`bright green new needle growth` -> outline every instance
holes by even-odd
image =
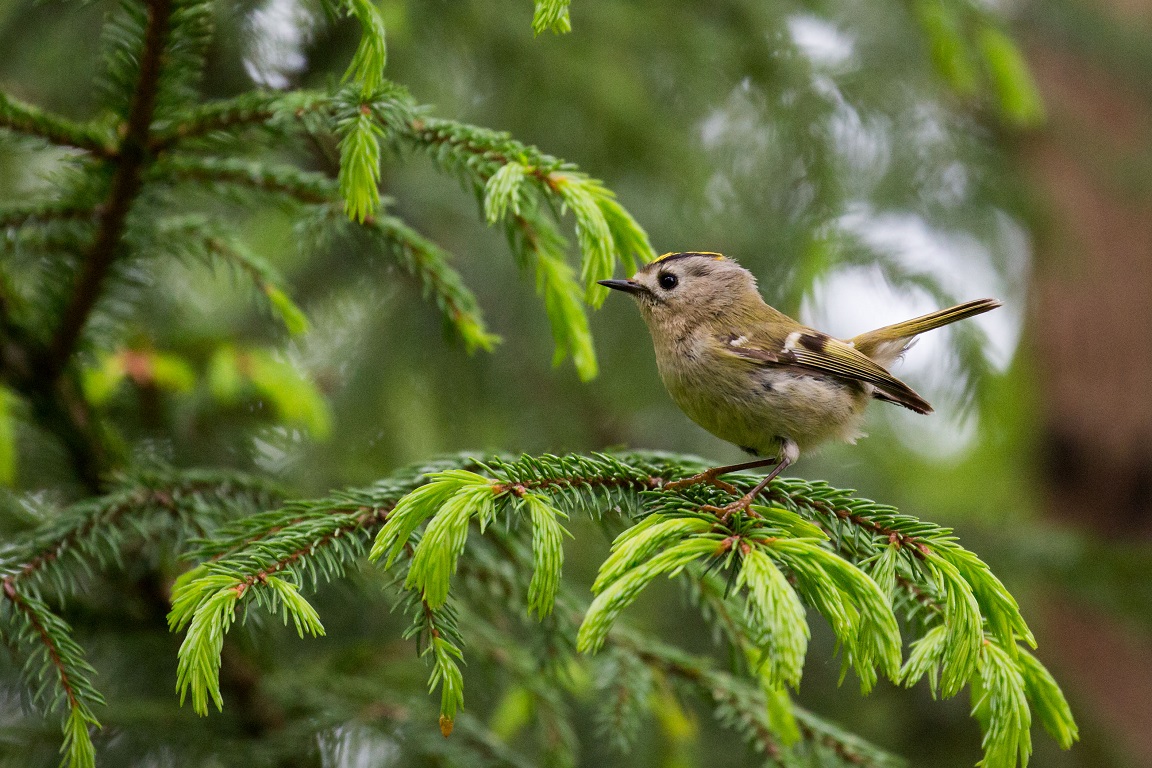
[[[523,623],[543,634],[563,668],[588,663],[584,654],[633,648],[625,611],[657,576],[677,577],[693,586],[706,621],[713,622],[747,663],[750,688],[710,689],[720,719],[756,739],[768,729],[776,743],[807,749],[813,739],[833,738],[841,756],[866,754],[867,749],[792,704],[785,687],[800,684],[813,610],[826,618],[839,640],[845,672],[853,669],[866,693],[881,676],[909,685],[926,676],[935,694],[951,696],[970,685],[974,715],[984,731],[985,766],[1004,768],[1025,764],[1031,752],[1028,727],[1035,718],[1066,748],[1078,734],[1066,702],[1050,675],[1020,643],[1032,642],[1013,599],[977,556],[959,546],[951,531],[822,484],[791,479],[774,482],[754,516],[737,515],[725,522],[700,506],[722,503],[728,494],[710,486],[667,492],[667,482],[697,472],[700,464],[686,457],[649,454],[448,460],[386,479],[370,489],[343,491],[328,499],[294,503],[227,527],[200,554],[209,559],[176,586],[171,626],[187,631],[178,666],[178,687],[202,713],[211,701],[220,707],[219,656],[224,636],[251,600],[292,620],[299,634],[322,634],[319,618],[297,588],[342,575],[361,555],[405,571],[400,604],[413,621],[406,636],[417,639],[430,666],[429,686],[440,691],[440,728],[450,731],[464,702],[463,650],[465,636],[482,643],[491,610],[522,623],[527,612],[547,621]],[[614,519],[621,528],[593,586],[595,597],[588,606],[562,579],[564,522],[573,513]],[[642,649],[634,661],[697,681],[722,679],[685,659]],[[491,603],[492,589],[521,598],[525,603],[510,616],[503,600]],[[756,478],[737,475],[737,489],[749,488]],[[908,619],[904,638],[896,614]],[[535,666],[529,678],[535,686],[541,673]]]

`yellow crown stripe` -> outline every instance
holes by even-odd
[[[657,263],[673,257],[700,256],[710,257],[716,260],[725,260],[724,255],[716,252],[702,251],[694,251],[690,252],[670,252],[662,255],[655,259],[652,263]]]

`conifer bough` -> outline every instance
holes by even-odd
[[[464,703],[465,681],[461,667],[471,630],[486,634],[497,620],[473,608],[495,580],[519,596],[521,609],[501,620],[558,617],[532,629],[549,637],[568,664],[588,664],[588,652],[632,653],[639,661],[693,682],[716,674],[702,658],[677,665],[650,650],[649,639],[620,624],[629,606],[657,576],[685,578],[706,619],[725,629],[726,642],[747,662],[742,673],[772,702],[767,718],[749,713],[744,683],[723,677],[733,690],[713,693],[721,722],[749,733],[750,743],[775,755],[781,764],[832,739],[827,730],[804,726],[786,691],[799,685],[807,647],[809,611],[826,618],[840,643],[842,676],[853,671],[866,694],[880,677],[908,687],[927,677],[934,695],[949,697],[970,686],[973,714],[984,729],[985,767],[1027,764],[1033,713],[1064,749],[1078,733],[1066,702],[1050,674],[1030,652],[1035,642],[1012,596],[977,556],[959,545],[951,531],[818,482],[774,480],[754,516],[738,515],[725,522],[700,508],[733,498],[711,485],[668,491],[665,486],[700,469],[700,460],[670,454],[634,454],[451,460],[327,500],[298,502],[256,519],[239,521],[199,551],[205,559],[175,590],[171,627],[188,631],[180,651],[180,689],[203,715],[210,700],[220,707],[220,644],[238,612],[253,604],[293,622],[298,633],[322,634],[320,618],[302,595],[320,581],[340,578],[363,553],[389,570],[402,569],[399,603],[412,619],[411,631],[431,667],[429,688],[440,691],[440,727],[449,731]],[[595,598],[587,605],[562,581],[564,521],[577,513],[608,522],[620,531],[593,587]],[[741,474],[733,485],[743,493],[756,478]],[[511,575],[490,570],[499,561],[511,562]],[[841,763],[854,764],[845,741]],[[575,636],[575,649],[562,641]]]
[[[328,2],[330,12],[357,19],[362,36],[341,86],[330,92],[250,93],[205,103],[197,91],[214,24],[212,4],[190,0],[123,0],[108,14],[103,36],[102,114],[86,123],[63,118],[0,92],[0,130],[62,165],[39,197],[0,209],[5,261],[0,279],[0,480],[15,477],[15,414],[25,414],[57,438],[91,497],[60,510],[0,552],[0,632],[19,664],[33,708],[60,717],[64,765],[91,768],[98,757],[92,738],[105,699],[93,682],[93,669],[56,604],[83,589],[88,575],[120,571],[126,559],[198,561],[174,585],[169,625],[184,634],[177,667],[178,694],[202,714],[225,703],[219,675],[229,629],[260,610],[279,615],[301,636],[323,634],[323,615],[307,601],[319,582],[385,570],[403,576],[385,590],[410,621],[407,632],[428,664],[442,732],[508,764],[532,764],[505,745],[523,724],[526,705],[544,725],[547,762],[571,760],[575,745],[569,706],[599,682],[602,722],[624,748],[652,710],[671,723],[680,709],[671,687],[707,698],[718,720],[776,765],[815,759],[823,765],[893,765],[899,761],[792,703],[788,689],[800,683],[812,611],[825,617],[840,641],[842,663],[867,692],[881,676],[907,686],[927,677],[934,695],[955,696],[968,684],[984,737],[986,767],[1027,763],[1033,714],[1064,748],[1076,740],[1077,730],[1057,685],[1031,652],[1033,637],[1005,586],[947,530],[818,483],[778,479],[752,515],[721,522],[700,507],[729,501],[717,488],[664,489],[702,466],[690,457],[650,454],[449,459],[320,499],[282,503],[279,489],[239,473],[176,469],[112,476],[127,463],[103,404],[124,381],[186,391],[200,375],[189,361],[170,351],[125,349],[118,333],[140,290],[138,265],[158,258],[225,266],[251,283],[258,298],[291,335],[307,333],[308,321],[281,276],[235,233],[196,207],[205,190],[256,205],[285,205],[323,236],[351,236],[389,257],[414,279],[470,352],[498,343],[446,250],[390,212],[380,190],[381,164],[420,154],[477,194],[484,221],[503,227],[517,261],[534,272],[560,360],[569,356],[585,380],[597,372],[586,312],[605,298],[596,282],[653,257],[647,236],[607,188],[572,165],[495,131],[434,116],[384,75],[386,49],[381,11],[367,0]],[[225,344],[211,350],[206,379],[222,403],[250,385],[274,403],[279,420],[323,435],[329,420],[320,392],[271,350]],[[660,576],[676,577],[737,662],[730,668],[668,646],[626,624],[629,604]],[[619,533],[587,600],[561,577],[568,520],[587,514]],[[979,45],[1016,122],[1034,119],[1040,109],[1011,41],[985,27]],[[489,731],[464,712],[464,650],[508,672],[502,718]],[[319,134],[338,141],[340,165],[328,174],[286,161]],[[538,0],[531,26],[537,32],[570,30],[569,0]],[[924,28],[955,48],[954,24],[938,13],[925,13]],[[574,264],[560,230],[570,214],[580,259]]]

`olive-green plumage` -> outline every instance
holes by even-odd
[[[874,398],[896,403],[920,413],[931,413],[931,406],[911,388],[887,371],[918,334],[996,308],[1000,303],[991,299],[976,300],[841,341],[797,322],[763,302],[751,273],[731,260],[715,253],[670,253],[645,266],[630,279],[602,281],[605,286],[633,294],[651,334],[661,377],[674,401],[692,420],[717,436],[758,456],[773,457],[783,466],[795,461],[799,454],[829,439],[852,441],[861,434],[858,427],[868,402]]]

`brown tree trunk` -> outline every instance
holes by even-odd
[[[1020,143],[1017,155],[1041,202],[1037,241],[1033,330],[1036,341],[1043,430],[1045,499],[1051,515],[1094,534],[1127,539],[1152,535],[1152,104],[1146,79],[1142,88],[1134,87],[1120,73],[1057,37],[1030,37],[1029,58],[1050,115],[1045,129]],[[1110,731],[1119,747],[1141,765],[1152,765],[1152,641],[1087,605],[1062,597],[1053,599],[1041,620],[1042,646],[1080,709],[1079,715]],[[1090,10],[1102,19],[1148,26],[1152,13],[1151,0],[1122,0],[1124,5],[1095,3]]]

